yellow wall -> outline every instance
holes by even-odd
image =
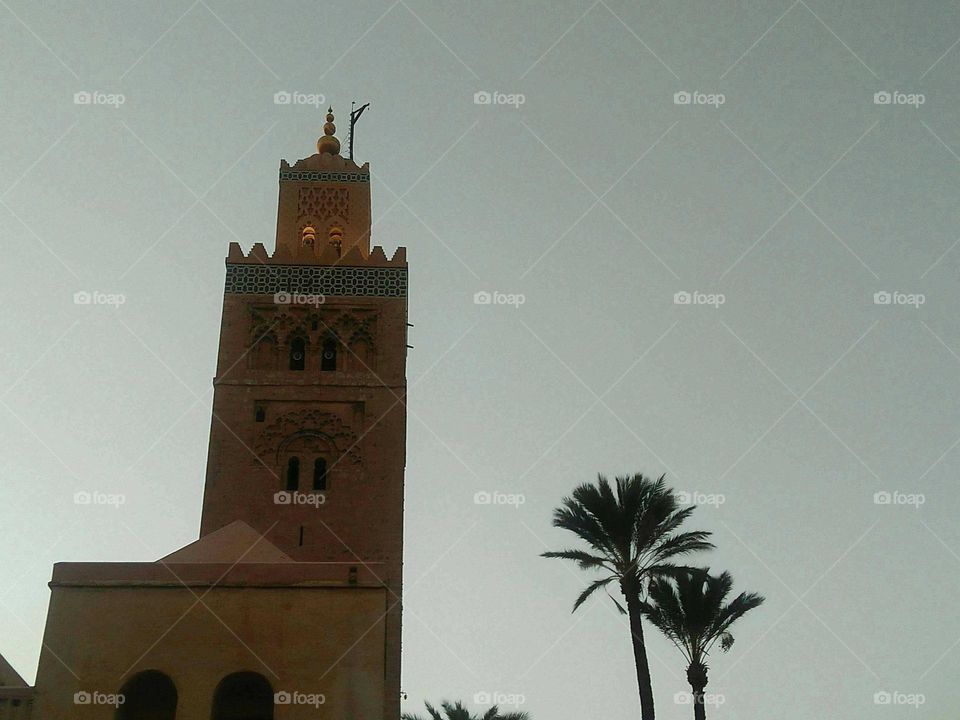
[[[209,718],[214,691],[221,678],[236,671],[254,671],[266,676],[275,691],[295,691],[325,695],[325,702],[317,708],[307,705],[276,705],[274,718],[381,720],[384,685],[384,629],[382,617],[388,605],[387,591],[382,588],[331,588],[327,587],[245,588],[216,587],[204,597],[205,587],[190,588],[203,599],[203,604],[185,587],[53,587],[36,686],[35,719],[113,718],[114,707],[74,704],[74,694],[80,691],[116,693],[134,673],[152,668],[169,674],[179,691],[177,719],[198,720]]]

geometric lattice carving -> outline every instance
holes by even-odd
[[[336,449],[338,458],[347,459],[358,466],[361,462],[361,456],[356,435],[337,415],[319,410],[313,409],[289,412],[279,417],[261,432],[255,443],[255,452],[266,464],[277,465],[282,448],[292,440],[305,437],[318,437],[327,441]]]
[[[365,173],[345,172],[312,171],[280,170],[279,178],[281,180],[323,182],[354,182],[369,183],[370,179],[370,175]]]
[[[299,216],[312,216],[322,220],[333,216],[337,216],[349,222],[349,191],[345,188],[315,187],[300,188],[298,212]]]
[[[327,266],[256,264],[227,264],[225,292],[229,294],[256,294],[271,295],[281,292],[333,296],[382,297],[407,297],[407,269],[401,268]]]

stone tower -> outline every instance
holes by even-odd
[[[76,718],[256,720],[293,720],[319,717],[392,720],[399,718],[407,327],[407,267],[403,247],[389,260],[379,246],[371,249],[370,170],[340,155],[331,111],[315,154],[292,165],[281,160],[276,245],[272,255],[258,242],[247,255],[235,242],[229,248],[200,539],[154,562],[56,564],[35,687],[5,678],[0,657],[0,717],[72,720]]]
[[[281,160],[275,252],[270,257],[260,243],[246,256],[235,242],[229,250],[200,537],[238,520],[246,522],[295,561],[333,563],[362,568],[380,578],[391,594],[386,626],[386,682],[385,717],[399,717],[400,643],[406,414],[407,268],[403,247],[389,260],[379,246],[371,250],[370,169],[341,156],[331,110],[315,154],[292,165]]]

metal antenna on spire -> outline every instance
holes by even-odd
[[[353,161],[354,149],[354,127],[362,114],[370,106],[370,102],[365,104],[359,108],[354,109],[356,103],[352,101],[351,106],[349,132],[348,142],[349,152],[349,158]]]

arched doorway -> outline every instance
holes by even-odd
[[[218,685],[214,695],[211,720],[273,720],[274,698],[271,685],[265,677],[256,672],[237,672],[224,677]]]
[[[137,674],[124,684],[120,692],[124,698],[124,703],[118,706],[115,716],[116,720],[174,720],[177,706],[177,690],[172,680],[164,673],[154,670],[149,670]]]

